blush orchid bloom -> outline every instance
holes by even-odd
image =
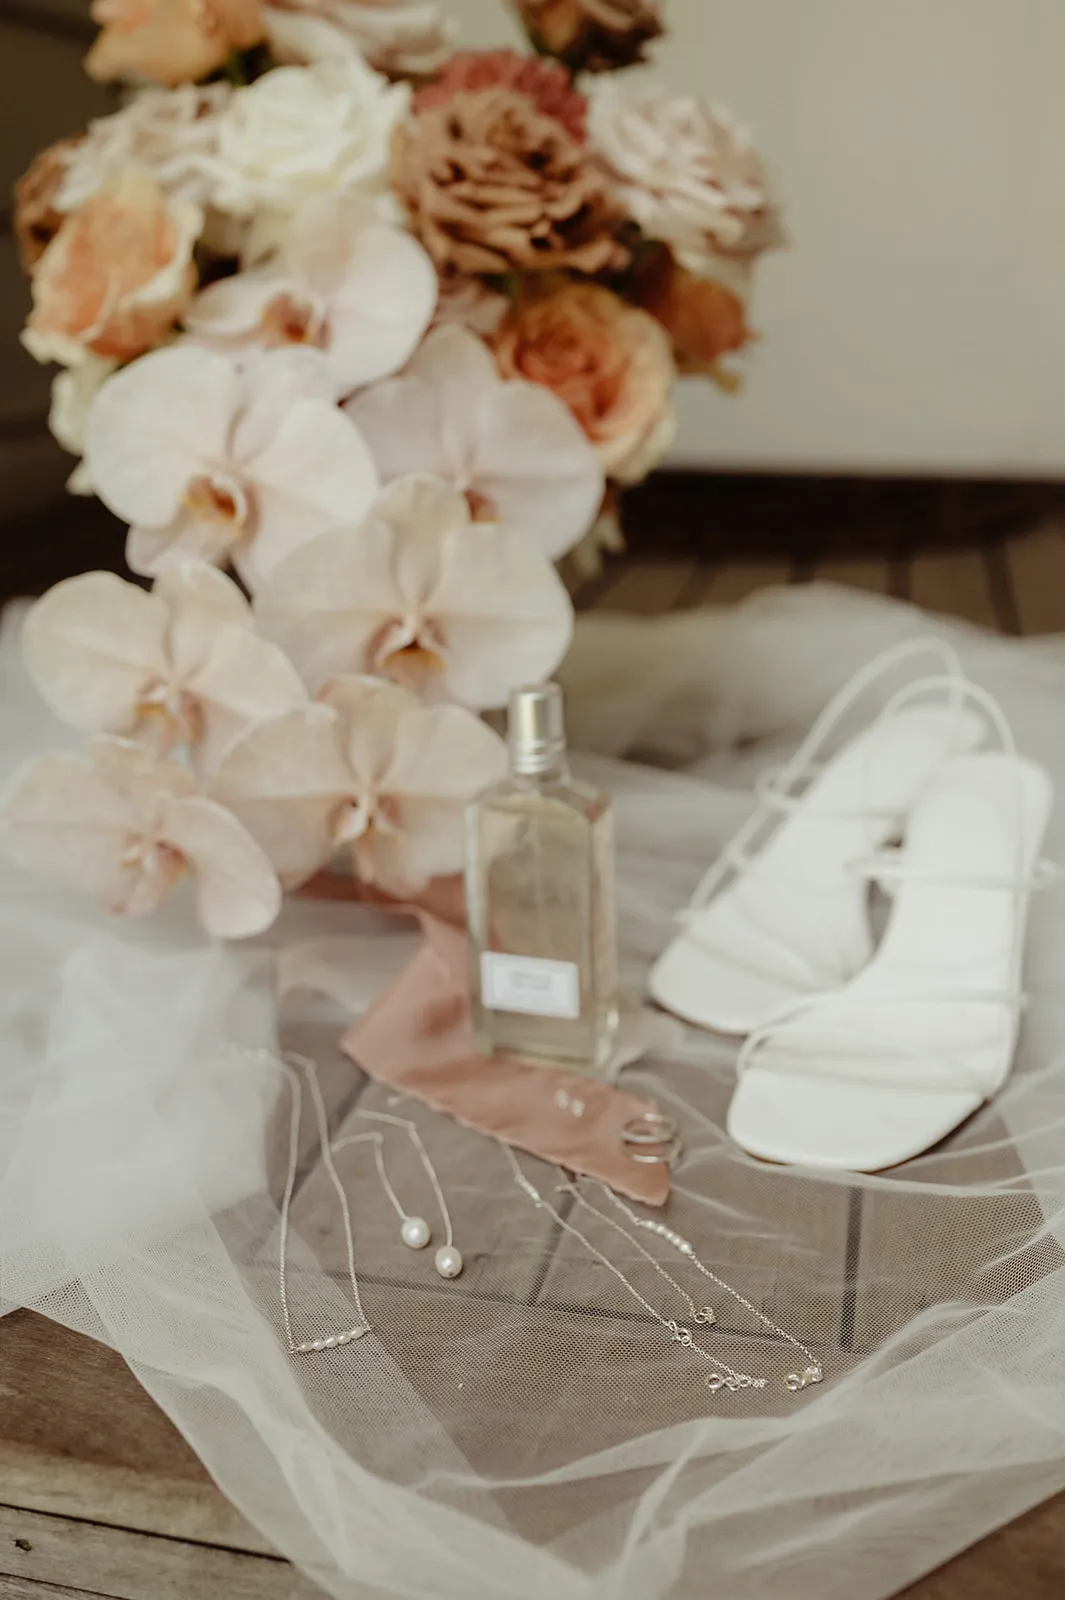
[[[198,914],[207,933],[222,939],[253,937],[274,923],[281,904],[281,887],[266,855],[237,819],[216,802],[200,794],[188,769],[129,740],[103,735],[90,743],[85,759],[68,753],[51,753],[33,758],[15,773],[0,804],[0,844],[13,861],[65,888],[89,895],[114,914],[140,916],[155,909],[175,883],[189,874],[194,879]]]
[[[278,253],[263,265],[219,281],[199,293],[186,314],[185,325],[195,338],[219,348],[306,346],[323,350],[335,379],[338,398],[397,371],[408,360],[431,322],[437,299],[437,274],[426,252],[414,238],[382,220],[375,203],[356,193],[317,196],[300,209]]]
[[[463,810],[472,797],[503,776],[507,765],[503,741],[475,716],[457,706],[423,706],[410,692],[379,679],[344,675],[334,680],[319,701],[252,728],[227,751],[214,781],[213,794],[237,816],[266,852],[286,888],[298,887],[327,865],[340,850],[350,850],[360,878],[394,895],[414,894],[434,878],[459,872],[463,861]]]
[[[464,327],[446,324],[432,330],[403,373],[356,396],[344,408],[366,438],[385,482],[415,471],[445,478],[466,494],[476,518],[509,526],[528,538],[548,558],[556,560],[573,548],[593,525],[604,496],[604,475],[596,453],[566,405],[546,388],[523,380],[503,380],[485,343]]]
[[[131,523],[126,558],[135,572],[154,576],[176,560],[192,557],[221,566],[230,561],[251,588],[286,554],[318,532],[363,513],[378,491],[378,473],[358,428],[332,403],[330,378],[318,353],[305,350],[277,351],[262,355],[246,370],[228,356],[187,342],[149,354],[106,380],[92,402],[85,428],[85,466],[101,498],[117,516]]]
[[[429,475],[399,478],[381,493],[362,523],[323,533],[279,563],[258,593],[255,610],[260,629],[294,661],[313,693],[341,673],[364,673],[390,678],[431,700],[449,698],[479,710],[504,705],[512,688],[550,676],[565,654],[573,632],[573,606],[553,566],[526,538],[508,527],[472,522],[465,497],[453,486]]]
[[[22,651],[29,674],[52,711],[66,722],[87,732],[126,735],[164,755],[179,745],[189,745],[199,765],[209,769],[226,745],[248,726],[305,702],[307,696],[297,671],[281,650],[256,634],[250,606],[236,585],[216,568],[196,561],[168,566],[149,593],[109,572],[90,572],[60,582],[31,608],[23,628]]]

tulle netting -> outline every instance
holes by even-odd
[[[3,868],[0,913],[4,1063],[0,1092],[0,1305],[31,1308],[116,1347],[248,1519],[333,1596],[443,1600],[653,1600],[662,1595],[854,1600],[886,1596],[1065,1484],[1065,1061],[1065,892],[1042,895],[1033,906],[1026,981],[1032,996],[1016,1070],[1001,1095],[938,1149],[894,1172],[868,1178],[768,1167],[741,1154],[723,1134],[736,1051],[694,1031],[625,1074],[682,1122],[686,1148],[666,1217],[711,1269],[818,1356],[825,1382],[797,1395],[783,1385],[798,1356],[738,1302],[714,1293],[719,1322],[705,1343],[733,1367],[769,1378],[765,1390],[710,1394],[703,1362],[668,1338],[612,1273],[518,1189],[500,1148],[366,1082],[337,1048],[341,1028],[413,950],[411,925],[345,905],[293,902],[268,940],[251,949],[207,946],[179,897],[152,923],[116,926]],[[755,772],[793,747],[829,694],[882,644],[932,627],[954,639],[968,671],[1002,701],[1023,751],[1043,762],[1065,794],[1065,653],[930,623],[907,608],[830,590],[773,593],[732,611],[645,622],[607,617],[584,621],[568,670],[573,741],[618,799],[625,982],[636,990],[712,854],[748,811]],[[316,1061],[334,1138],[366,1130],[365,1109],[414,1118],[441,1181],[467,1270],[455,1283],[436,1277],[429,1252],[405,1251],[366,1144],[336,1157],[352,1210],[356,1262],[371,1334],[340,1350],[293,1359],[281,1338],[277,1249],[291,1102],[278,1048]],[[308,1110],[301,1127],[287,1283],[297,1336],[352,1325],[342,1221]],[[2,631],[2,767],[70,737],[50,721],[19,673],[14,612]],[[683,1306],[631,1243],[556,1190],[557,1175],[526,1158],[535,1185],[654,1304],[677,1316]],[[390,1178],[406,1209],[441,1227],[414,1145],[391,1129],[385,1150]],[[687,1287],[693,1274],[660,1240],[639,1237]],[[1058,809],[1047,850],[1065,860],[1065,808]]]

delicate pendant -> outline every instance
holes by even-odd
[[[812,1385],[822,1383],[823,1373],[820,1365],[810,1365],[800,1373],[791,1373],[786,1380],[787,1388],[792,1392],[799,1392]]]

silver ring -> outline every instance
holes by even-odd
[[[632,1146],[663,1146],[680,1139],[680,1129],[675,1120],[656,1112],[647,1112],[631,1119],[623,1125],[621,1138],[624,1144]]]
[[[656,1112],[648,1112],[627,1122],[622,1129],[622,1143],[630,1159],[640,1164],[655,1165],[665,1164],[674,1169],[682,1154],[683,1143],[679,1127],[675,1120]]]

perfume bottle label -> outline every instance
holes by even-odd
[[[575,1020],[580,1017],[580,986],[578,966],[574,963],[483,951],[481,958],[482,1003],[489,1010]]]

